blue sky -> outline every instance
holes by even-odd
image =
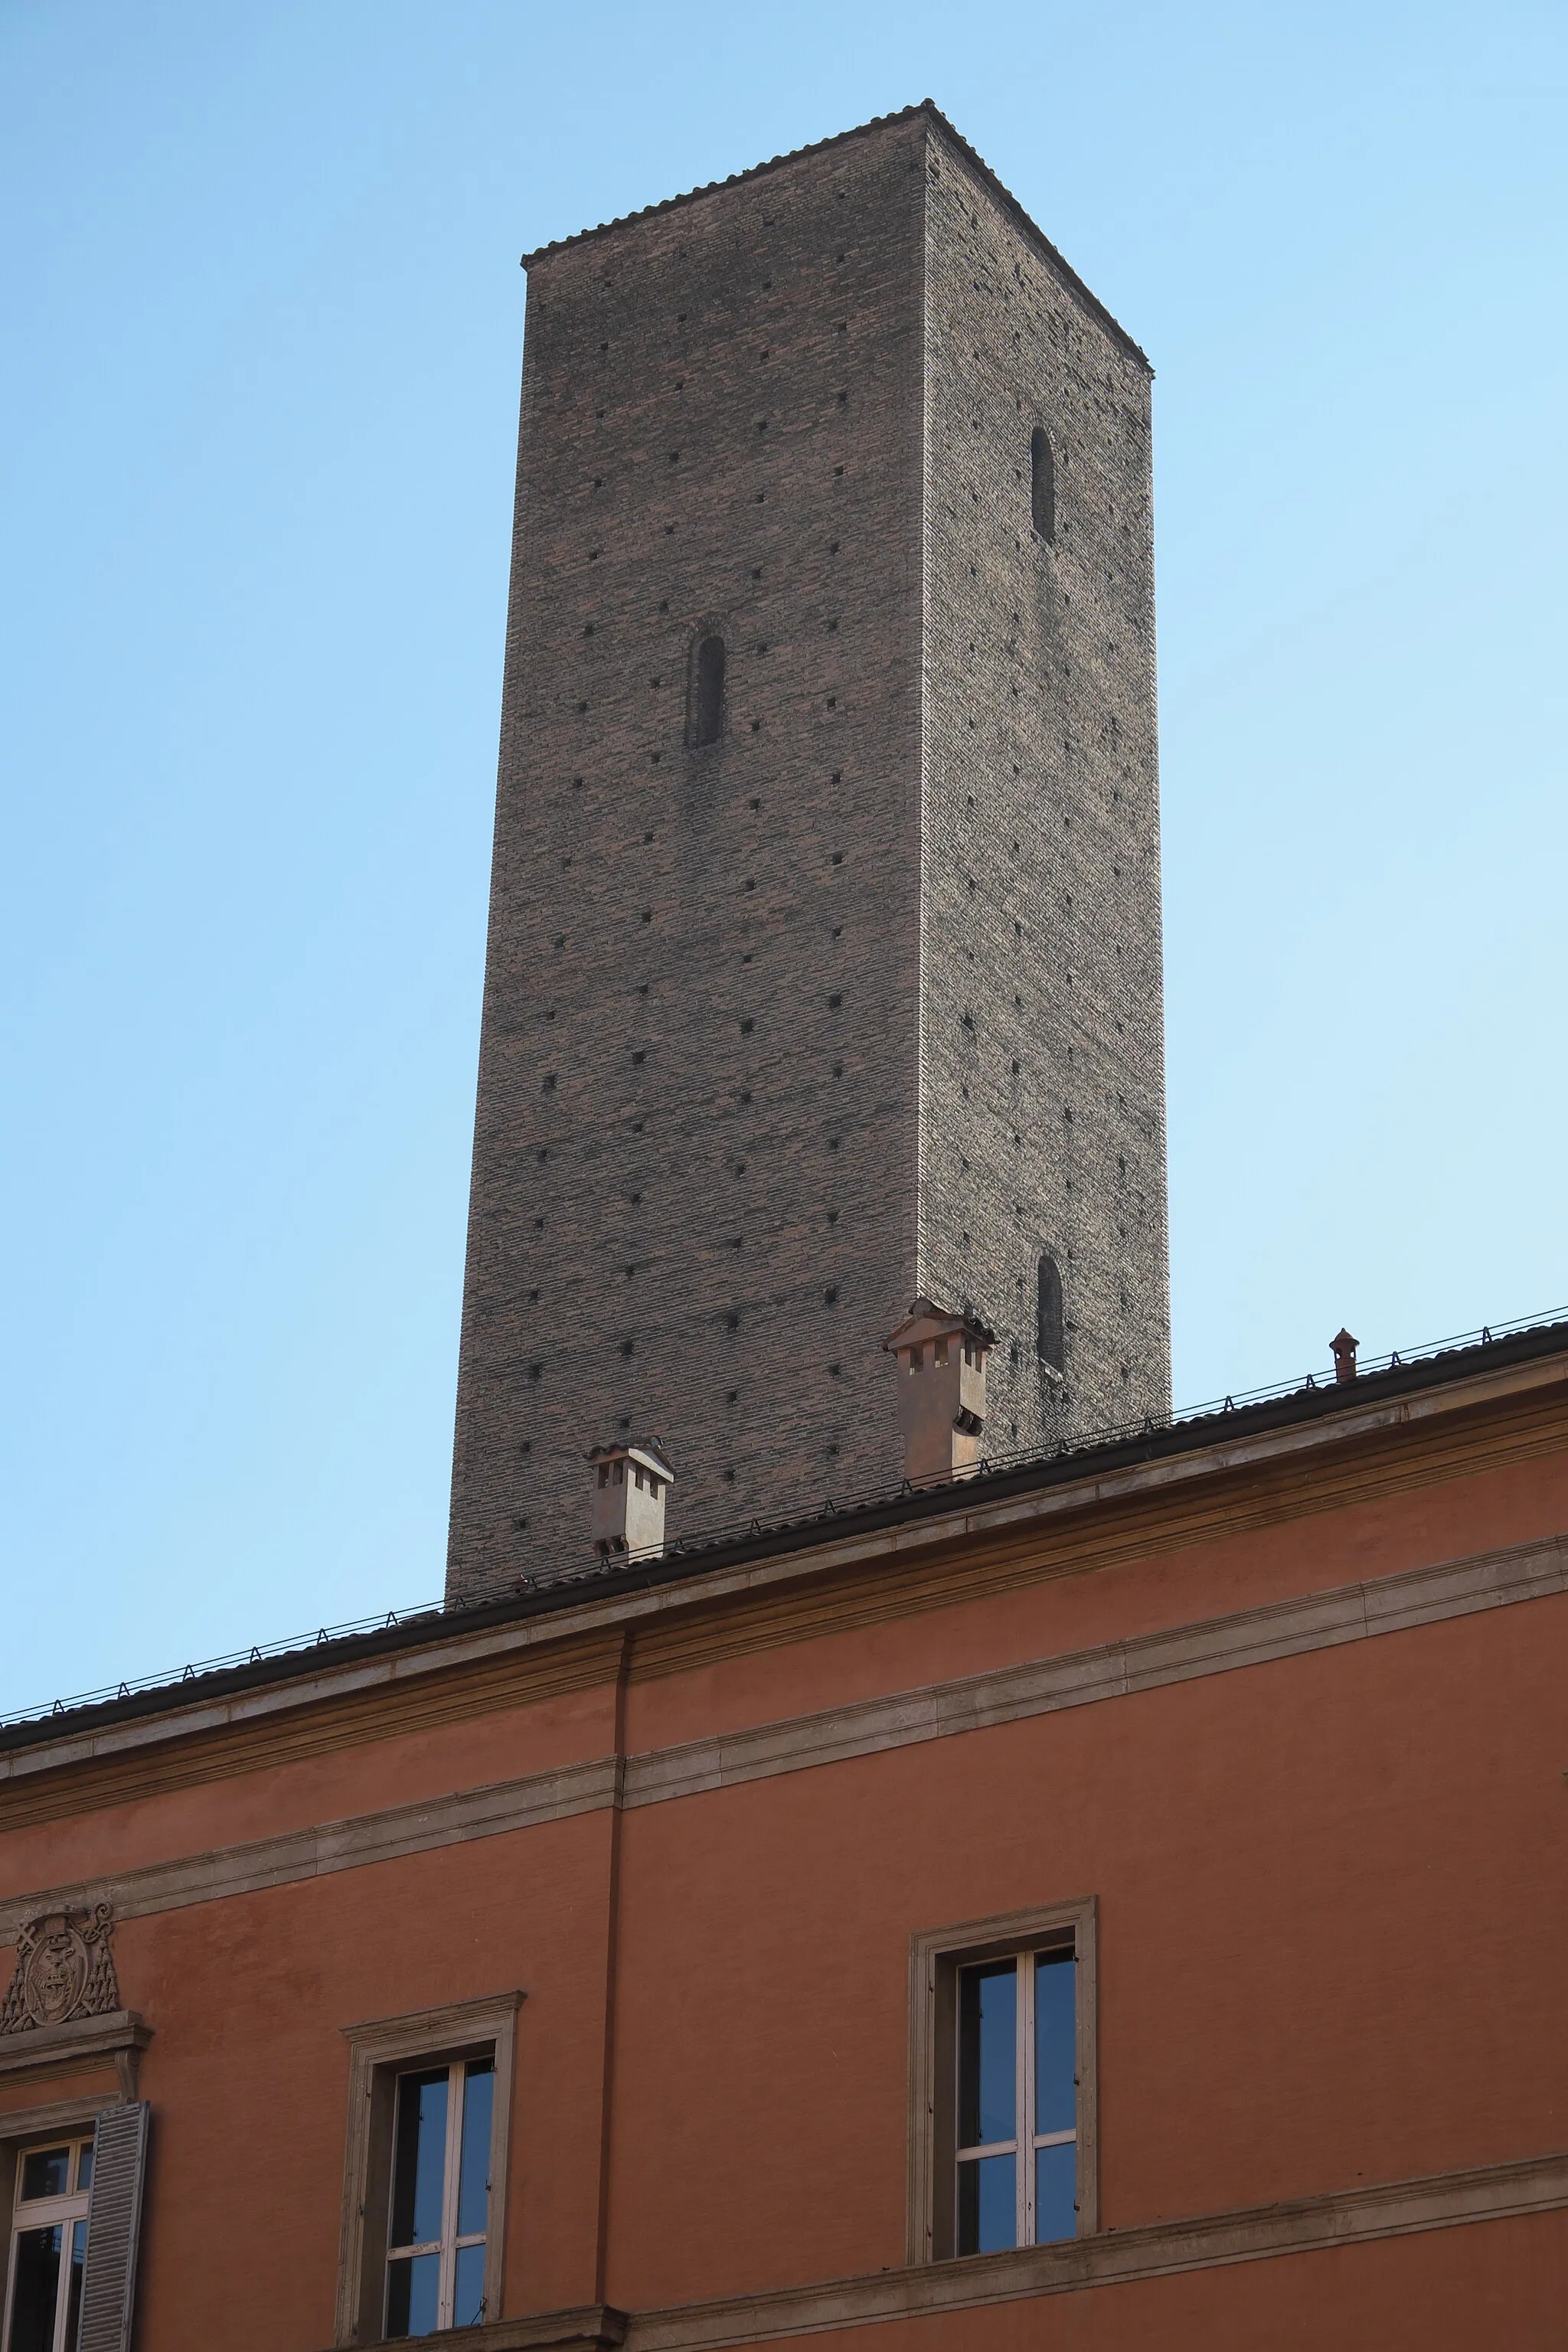
[[[441,1582],[524,290],[519,252],[930,94],[949,113],[1154,359],[1174,1337],[1180,1402],[1321,1366],[1342,1320],[1378,1351],[1568,1301],[1563,1057],[1565,354],[1562,289],[1568,14],[1552,5],[801,5],[729,13],[600,5],[590,16],[498,0],[0,2],[0,247],[3,250],[0,983],[5,1147],[0,1160],[1,1709],[436,1594]]]

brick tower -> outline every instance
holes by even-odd
[[[448,1597],[468,1599],[590,1559],[587,1448],[658,1435],[676,1470],[670,1533],[795,1513],[897,1481],[901,1467],[888,1336],[920,1292],[994,1327],[985,1452],[1004,1455],[1169,1406],[1169,1368],[1148,362],[941,114],[928,103],[531,256],[488,960],[457,1420]]]

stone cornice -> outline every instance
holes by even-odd
[[[904,1562],[929,1588],[910,1605],[934,1607],[973,1592],[974,1548],[997,1547],[1025,1562],[1007,1570],[1011,1581],[1089,1571],[1107,1559],[1205,1539],[1227,1525],[1218,1482],[1289,1472],[1289,1495],[1261,1512],[1257,1524],[1356,1499],[1357,1475],[1307,1485],[1307,1463],[1390,1439],[1401,1462],[1365,1472],[1360,1482],[1372,1494],[1482,1465],[1498,1452],[1497,1431],[1452,1432],[1453,1458],[1430,1464],[1406,1443],[1486,1406],[1517,1406],[1540,1426],[1515,1446],[1528,1452],[1563,1445],[1568,1353],[1556,1351],[1394,1395],[1363,1396],[1314,1419],[1216,1437],[1210,1444],[1101,1468],[1039,1487],[956,1490],[951,1509],[869,1528],[841,1520],[821,1543],[729,1567],[701,1567],[644,1590],[612,1593],[463,1633],[461,1617],[442,1619],[427,1641],[312,1670],[302,1656],[299,1674],[231,1694],[179,1702],[174,1685],[167,1711],[79,1727],[0,1753],[0,1828],[17,1818],[5,1796],[40,1775],[73,1774],[177,1743],[231,1745],[235,1736],[305,1710],[342,1709],[343,1725],[302,1735],[301,1753],[384,1734],[389,1719],[374,1700],[394,1697],[398,1721],[410,1723],[417,1692],[452,1687],[451,1707],[526,1704],[549,1689],[613,1677],[623,1632],[635,1637],[632,1674],[677,1670],[691,1661],[676,1627],[725,1614],[751,1622],[788,1596],[793,1621],[760,1639],[795,1639],[831,1630],[857,1570],[871,1577],[879,1617],[898,1613],[903,1599],[890,1566]],[[799,1597],[820,1593],[813,1622],[799,1621]],[[495,1696],[484,1700],[479,1668],[492,1670]],[[1117,1525],[1097,1550],[1101,1515]],[[724,1646],[749,1646],[743,1625]],[[215,1763],[213,1776],[252,1763]],[[96,1794],[90,1803],[119,1802],[118,1793]],[[49,1809],[66,1813],[86,1796]]]
[[[117,1921],[254,1893],[454,1843],[500,1834],[585,1811],[606,1810],[614,1803],[619,1769],[614,1758],[604,1758],[547,1772],[128,1871],[100,1884],[113,1885]],[[19,1926],[43,1909],[59,1907],[53,1899],[29,1895],[0,1901],[0,1944],[14,1942]]]
[[[0,2081],[37,2074],[51,2076],[107,2060],[114,2062],[123,2097],[134,2097],[139,2056],[153,2038],[152,2030],[135,2011],[119,2011],[77,2019],[62,2024],[26,2029],[0,2036]],[[26,1906],[29,1916],[38,1906]],[[14,1924],[8,1940],[15,1940]]]
[[[69,1887],[21,1894],[0,1901],[0,1941],[13,1940],[20,1925],[41,1911],[109,1900],[119,1921],[245,1894],[613,1807],[640,1808],[1086,1705],[1134,1697],[1145,1691],[1568,1592],[1568,1536],[1561,1536],[1017,1664],[616,1759],[614,1756],[156,1864]]]

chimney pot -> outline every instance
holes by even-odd
[[[1341,1382],[1354,1381],[1357,1377],[1357,1351],[1360,1341],[1342,1326],[1331,1343],[1335,1367],[1336,1380]]]
[[[660,1556],[664,1550],[666,1498],[675,1475],[663,1451],[662,1440],[656,1437],[644,1444],[624,1444],[593,1448],[586,1456],[595,1474],[592,1495],[592,1544],[601,1559]]]
[[[995,1335],[975,1318],[964,1312],[947,1312],[924,1297],[913,1300],[908,1316],[882,1344],[897,1362],[897,1407],[904,1447],[906,1477],[911,1485],[935,1485],[972,1472],[978,1463],[985,1417],[985,1360]]]

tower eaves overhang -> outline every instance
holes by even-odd
[[[932,123],[984,180],[997,200],[1041,255],[1123,350],[1153,376],[1155,371],[1144,352],[1079,277],[1016,196],[933,101],[926,99],[729,175],[563,237],[547,241],[521,255],[521,265],[525,270],[553,255],[756,180],[803,158],[823,154],[868,135],[923,116]]]

